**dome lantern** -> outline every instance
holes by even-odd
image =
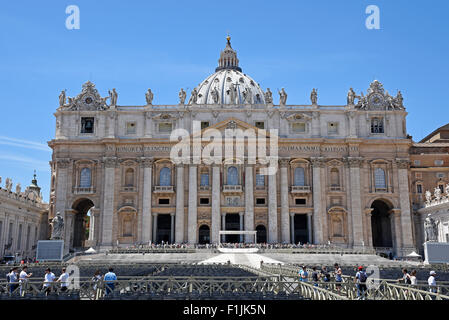
[[[224,70],[228,69],[229,70],[236,70],[242,72],[242,70],[239,66],[239,60],[238,60],[236,51],[232,49],[232,47],[230,41],[231,38],[228,34],[227,39],[227,43],[225,49],[220,53],[219,64],[215,71]]]

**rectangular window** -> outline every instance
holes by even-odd
[[[255,127],[259,129],[265,129],[265,123],[262,121],[256,121],[255,123]]]
[[[81,133],[91,134],[94,133],[94,118],[92,117],[82,117],[81,120]]]
[[[159,205],[169,205],[170,203],[170,199],[166,198],[159,198],[158,201]]]
[[[264,186],[265,184],[265,176],[260,174],[256,174],[256,186]]]
[[[414,160],[414,165],[416,166],[420,166],[421,165],[421,161],[419,160]]]
[[[295,204],[298,205],[306,205],[306,199],[304,198],[296,198],[295,200]]]
[[[159,133],[171,133],[172,129],[172,123],[159,123]]]
[[[210,126],[209,122],[207,121],[202,121],[201,124],[201,130],[202,130]]]
[[[384,133],[384,129],[383,120],[382,118],[372,118],[371,121],[371,133],[378,134],[382,134]]]
[[[418,179],[422,179],[422,173],[420,172],[416,172],[415,174],[415,178]]]
[[[130,122],[126,123],[126,134],[128,135],[132,134],[136,134],[136,123],[134,122]]]
[[[338,123],[333,122],[329,122],[328,125],[328,135],[333,135],[338,134]]]
[[[209,174],[207,173],[203,173],[202,175],[201,173],[200,182],[200,186],[209,186]]]
[[[209,202],[209,198],[200,198],[200,205],[208,205],[210,201]]]
[[[265,202],[265,198],[256,198],[256,205],[265,205],[266,201]]]
[[[295,133],[305,133],[306,131],[306,124],[301,122],[302,123],[293,123],[292,126],[292,131]]]
[[[422,186],[423,185],[419,184],[417,186],[417,192],[418,194],[422,194]]]
[[[444,161],[442,160],[435,160],[434,163],[436,166],[442,166],[444,163]]]

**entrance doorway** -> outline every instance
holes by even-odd
[[[303,244],[308,242],[308,238],[307,219],[307,215],[303,214],[296,214],[294,217],[294,234],[293,239],[295,244],[296,243],[300,242],[302,244]]]
[[[209,244],[210,242],[210,230],[209,226],[205,225],[201,225],[199,229],[199,244]]]
[[[256,227],[257,235],[257,243],[265,243],[267,242],[266,227],[263,225],[259,225]]]
[[[72,208],[77,212],[73,218],[74,220],[73,224],[72,237],[72,248],[81,249],[85,248],[85,242],[89,237],[89,228],[90,216],[88,216],[88,213],[91,208],[94,207],[94,203],[89,199],[80,199],[74,203]]]
[[[171,227],[171,215],[169,214],[159,214],[157,217],[157,224],[156,239],[156,243],[162,243],[162,241],[165,243],[170,243]]]
[[[225,229],[227,231],[240,231],[240,215],[238,214],[226,214],[226,218],[225,220],[226,224]],[[240,235],[225,235],[225,242],[232,243],[240,243],[241,237]]]
[[[392,233],[392,229],[389,211],[390,211],[390,207],[382,200],[377,200],[373,202],[371,208],[373,208],[371,217],[372,237],[373,243],[373,247],[386,247],[390,248],[393,247]]]

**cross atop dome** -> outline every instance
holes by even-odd
[[[219,65],[216,69],[216,71],[227,69],[232,70],[236,70],[242,72],[242,70],[239,66],[239,60],[238,60],[236,51],[232,49],[231,42],[230,43],[231,38],[228,34],[227,38],[227,43],[225,49],[221,52],[220,57],[218,61]]]

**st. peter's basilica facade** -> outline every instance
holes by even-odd
[[[373,247],[392,248],[399,257],[414,250],[413,228],[408,177],[411,140],[407,135],[405,110],[400,92],[392,98],[378,80],[371,83],[366,94],[357,95],[351,88],[347,95],[347,104],[342,106],[323,106],[318,104],[316,90],[311,91],[311,105],[295,105],[288,103],[285,89],[280,90],[278,103],[269,89],[264,91],[255,80],[242,72],[236,52],[232,49],[229,38],[226,47],[221,53],[218,68],[192,91],[188,101],[184,90],[179,91],[179,105],[152,105],[153,95],[150,89],[146,94],[146,105],[124,106],[117,104],[117,93],[114,88],[105,99],[100,96],[93,83],[85,83],[79,96],[66,99],[65,92],[60,93],[60,106],[56,112],[56,137],[48,143],[53,150],[50,207],[50,218],[58,212],[65,218],[65,249],[90,246],[105,248],[122,245],[157,243],[218,243],[220,230],[257,231],[257,242],[334,244],[350,248]],[[213,129],[223,132],[227,129],[253,130],[271,139],[268,129],[278,129],[278,169],[275,175],[262,175],[264,163],[249,163],[246,153],[242,158],[226,158],[225,153],[220,163],[175,163],[170,157],[170,150],[177,143],[169,140],[174,129],[184,129],[191,133],[193,121],[199,121],[202,130]],[[227,235],[226,242],[255,241],[249,236]],[[90,210],[90,217],[86,232],[86,215]]]

